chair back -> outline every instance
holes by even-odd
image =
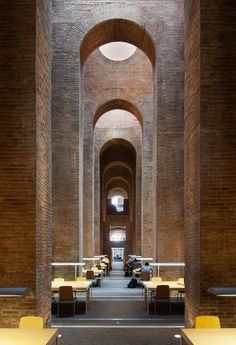
[[[220,321],[218,316],[197,316],[195,320],[195,328],[221,328]]]
[[[73,301],[74,299],[72,286],[60,286],[59,289],[59,300],[60,302],[67,301]]]
[[[94,271],[90,270],[87,270],[86,275],[86,279],[89,279],[87,280],[91,279],[90,280],[93,279],[95,278]]]
[[[43,327],[43,318],[38,316],[25,316],[20,318],[19,327],[19,328],[24,329],[42,329]]]
[[[140,277],[141,280],[144,281],[149,281],[150,279],[150,273],[145,271],[142,271]]]
[[[78,281],[86,281],[86,277],[80,276],[79,276],[75,279]]]
[[[169,299],[170,297],[170,292],[169,285],[158,285],[156,288],[156,297],[159,299]]]

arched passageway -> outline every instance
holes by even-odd
[[[76,19],[72,27],[67,27],[65,40],[57,44],[55,61],[61,59],[59,64],[64,66],[68,81],[68,93],[66,112],[66,125],[63,129],[64,118],[60,114],[59,105],[63,98],[59,99],[63,85],[57,89],[57,106],[54,113],[54,160],[59,178],[54,183],[54,217],[53,222],[56,236],[64,225],[72,237],[64,242],[63,253],[61,243],[55,241],[54,256],[65,257],[67,248],[74,247],[69,255],[79,258],[101,253],[101,249],[108,245],[104,241],[104,232],[101,228],[101,222],[107,215],[107,206],[104,202],[110,190],[116,188],[122,188],[128,193],[129,220],[132,224],[130,249],[145,256],[150,256],[163,261],[181,261],[183,254],[183,221],[182,217],[183,203],[183,172],[179,167],[182,154],[181,142],[182,138],[181,77],[181,63],[177,74],[174,65],[174,59],[171,50],[181,52],[180,41],[173,44],[172,31],[157,12],[140,8],[135,11],[128,11],[118,4],[111,5],[103,11],[93,8],[90,13],[90,21],[85,23],[82,16]],[[128,162],[122,163],[122,154],[115,162],[107,162],[104,153],[107,148],[110,156],[114,154],[108,144],[115,139],[121,139],[131,143],[136,150],[135,169]],[[99,47],[106,43],[119,41],[133,44],[137,48],[131,57],[123,61],[113,61],[103,56]],[[60,139],[63,131],[67,132],[67,139],[63,149],[64,158],[68,153],[70,165],[66,162],[67,171],[63,171],[59,164],[60,158]],[[60,216],[62,195],[59,182],[70,187],[65,194],[69,212],[63,220]],[[58,81],[63,74],[57,67],[53,74]],[[167,60],[163,59],[161,51],[169,52]],[[175,78],[180,81],[180,85],[173,87]],[[175,239],[170,242],[165,241],[166,235]],[[165,214],[173,211],[173,217],[165,217]],[[169,13],[172,23],[176,18]],[[101,148],[105,150],[100,159]]]

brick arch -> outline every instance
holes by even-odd
[[[156,57],[156,53],[155,44],[145,27],[140,26],[140,25],[133,21],[125,19],[115,18],[117,19],[110,19],[97,24],[91,29],[87,32],[83,39],[81,43],[80,52],[80,56],[81,64],[83,65],[90,54],[96,49],[100,46],[104,44],[116,41],[123,41],[132,44],[142,50],[146,54],[150,61],[153,67],[155,67]]]
[[[105,186],[105,192],[106,196],[108,194],[108,190],[112,189],[110,188],[120,187],[124,188],[128,193],[129,194],[131,190],[131,186],[129,181],[123,177],[121,176],[116,176],[111,178],[110,178],[107,182]],[[125,187],[126,185],[126,189]]]
[[[130,175],[133,176],[133,171],[128,164],[122,161],[114,161],[110,163],[104,168],[103,173],[103,177],[104,177],[107,171],[112,168],[116,166],[120,166],[124,168],[129,171]]]
[[[100,151],[100,158],[106,150],[107,149],[110,147],[115,146],[122,146],[126,147],[129,151],[131,151],[134,156],[135,159],[136,155],[136,151],[133,145],[128,141],[124,139],[120,138],[113,138],[105,143],[102,147]]]
[[[118,194],[122,196],[123,198],[128,199],[129,197],[128,192],[126,191],[127,190],[121,187],[114,187],[112,188],[108,191],[107,192],[107,198],[112,198],[113,196]]]
[[[142,116],[138,108],[132,103],[126,100],[122,99],[113,99],[106,102],[99,107],[96,112],[93,119],[93,126],[94,128],[96,124],[100,117],[105,113],[111,110],[120,109],[125,110],[129,112],[135,116],[139,122],[142,128],[143,124]]]
[[[116,177],[121,177],[126,179],[130,184],[131,185],[133,184],[133,180],[132,176],[126,168],[117,166],[112,167],[114,168],[109,169],[106,173],[103,178],[104,180],[105,185],[111,178]]]

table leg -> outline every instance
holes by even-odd
[[[77,266],[75,264],[75,272],[74,270],[75,278],[75,282],[77,278]]]
[[[86,291],[86,313],[87,313],[90,300],[90,292],[91,294],[90,289],[92,291],[91,287],[89,287]]]
[[[148,315],[149,313],[149,299],[148,290],[149,289],[145,288],[144,295],[144,299],[145,307],[147,311]]]

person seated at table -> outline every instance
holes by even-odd
[[[107,268],[108,271],[110,268],[110,262],[108,257],[106,256],[104,256],[101,261],[102,263],[106,264]]]
[[[153,270],[153,269],[149,264],[149,262],[145,262],[145,264],[141,267],[141,271],[145,272],[149,272],[150,274]]]
[[[136,269],[140,267],[140,260],[139,262],[137,258],[133,258],[135,259],[130,263],[130,270],[133,271],[131,270]]]

